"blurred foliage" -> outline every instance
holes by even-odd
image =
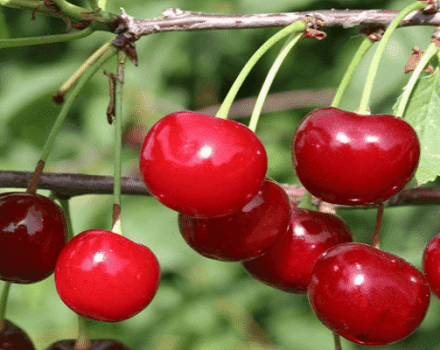
[[[270,288],[251,279],[238,264],[213,261],[199,256],[185,244],[178,231],[176,214],[152,198],[124,196],[122,203],[122,225],[126,237],[150,247],[157,254],[162,270],[162,281],[156,297],[147,309],[128,321],[112,324],[87,321],[91,336],[95,338],[111,337],[123,341],[133,350],[159,349],[164,350],[286,349],[297,350],[334,349],[332,334],[314,318],[305,295],[293,295]],[[137,43],[139,68],[127,63],[124,93],[124,124],[148,128],[162,116],[177,110],[201,108],[221,102],[241,68],[256,49],[277,29],[267,29],[211,31],[184,33],[164,33],[142,38]],[[0,50],[0,166],[2,170],[32,171],[39,157],[45,138],[59,110],[50,97],[93,51],[113,37],[107,33],[96,33],[90,37],[74,42]],[[108,80],[101,70],[90,82],[74,105],[51,153],[46,171],[112,175],[113,129],[107,124],[105,112],[108,102]],[[281,68],[272,88],[273,92],[336,87],[362,38],[356,29],[328,28],[327,38],[320,42],[310,39],[300,42]],[[76,337],[76,316],[61,301],[55,292],[53,276],[37,284],[12,286],[7,316],[27,331],[40,350],[57,340]],[[118,13],[121,6],[137,18],[159,17],[163,9],[171,7],[214,13],[246,13],[281,12],[320,9],[373,8],[402,9],[409,1],[300,0],[296,1],[232,0],[226,2],[210,0],[112,1],[108,10]],[[438,207],[407,207],[385,209],[382,248],[406,259],[420,268],[423,248],[440,228]],[[415,45],[423,49],[428,45],[433,28],[399,28],[383,57],[373,93],[371,106],[374,113],[389,113],[407,78],[403,73],[405,63]],[[269,176],[282,183],[297,183],[291,164],[289,143],[297,123],[312,109],[294,109],[263,115],[257,131],[269,154]],[[82,196],[70,200],[75,233],[92,228],[110,229],[111,220],[111,196]],[[31,13],[6,8],[0,13],[12,38],[64,32],[65,25],[62,21],[38,15],[31,23]],[[415,334],[400,343],[381,347],[385,349],[440,349],[440,303],[433,297],[427,317]],[[368,242],[374,227],[375,209],[351,209],[338,212],[352,227],[356,241]],[[274,49],[263,58],[245,82],[239,97],[256,96],[278,49]],[[351,110],[357,107],[371,56],[369,52],[357,72],[340,107]],[[126,145],[123,151],[123,175],[137,175],[138,148]],[[343,350],[368,349],[342,339]],[[109,62],[103,69],[114,72],[116,63]],[[3,36],[7,29],[0,28]]]

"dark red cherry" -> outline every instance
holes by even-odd
[[[91,340],[92,346],[90,349],[83,349],[86,350],[131,350],[127,346],[115,340],[111,339],[95,339]],[[72,339],[67,340],[62,340],[55,343],[49,346],[46,350],[84,350],[82,349],[78,349],[74,348],[76,340]]]
[[[239,211],[227,216],[206,219],[193,217],[180,213],[178,219],[180,231],[183,237],[192,248],[201,254],[209,258],[227,261],[242,261],[254,258],[262,254],[278,242],[286,232],[289,224],[290,209],[289,198],[283,189],[272,180],[266,179],[255,197]]]
[[[312,268],[319,256],[329,248],[338,244],[352,241],[352,234],[348,225],[339,217],[332,214],[292,207],[289,230],[275,246],[258,258],[243,263],[244,268],[256,279],[270,286],[292,293],[306,293],[310,281]]]
[[[18,283],[31,283],[40,281],[52,274],[54,270],[57,257],[67,240],[67,226],[65,217],[61,208],[51,200],[41,195],[22,192],[13,192],[0,194],[0,280]]]
[[[120,321],[131,317],[143,310],[152,300],[158,287],[160,274],[159,264],[153,252],[145,246],[134,242],[118,234],[108,231],[95,229],[82,232],[69,241],[61,252],[57,261],[55,272],[55,284],[60,297],[66,305],[81,316],[101,321],[112,322]]]
[[[307,190],[315,196],[327,202],[350,205],[357,205],[382,202],[403,189],[413,176],[417,168],[420,154],[420,146],[416,132],[407,122],[400,118],[390,115],[361,115],[330,107],[315,110],[307,115],[296,130],[292,143],[292,157],[294,169],[300,181]]]
[[[265,150],[260,140],[249,128],[235,121],[217,118],[194,112],[177,112],[164,117],[155,124],[148,133],[141,148],[140,161],[140,169],[147,188],[161,203],[184,214],[201,217],[211,217],[229,214],[240,209],[256,195],[265,177],[267,169],[267,158]]]
[[[383,345],[399,341],[413,333],[418,327],[424,318],[429,304],[430,296],[429,286],[424,276],[413,265],[394,255],[380,250],[368,245],[357,243],[344,243],[331,248],[324,253],[317,261],[313,267],[311,280],[308,291],[309,301],[315,313],[322,323],[335,332],[353,342],[366,345]]]
[[[427,245],[424,251],[423,258],[423,268],[425,276],[427,279],[431,289],[434,294],[440,299],[440,234],[436,234]]]
[[[31,340],[27,334],[20,328],[10,321],[5,319],[2,323],[0,321],[0,350],[36,350]]]

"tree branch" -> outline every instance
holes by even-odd
[[[380,10],[326,10],[265,14],[224,15],[214,14],[207,14],[199,12],[183,11],[177,8],[163,10],[163,17],[159,17],[151,19],[137,19],[128,15],[122,8],[122,17],[127,23],[128,31],[138,37],[155,33],[174,31],[188,31],[220,29],[238,29],[272,27],[281,27],[286,26],[298,20],[307,16],[315,19],[315,23],[319,26],[328,27],[341,26],[345,28],[363,25],[364,26],[382,26],[386,27],[398,13],[398,11]],[[435,26],[440,25],[440,13],[429,14],[425,14],[421,11],[417,11],[405,17],[400,26],[428,25]]]
[[[44,173],[41,177],[39,184],[39,189],[45,189],[53,191],[58,197],[68,198],[80,195],[91,194],[113,194],[113,177],[81,174],[59,173]],[[440,205],[440,187],[429,187],[427,188],[415,188],[404,190],[386,202],[384,206],[429,205]],[[0,171],[0,188],[26,188],[33,172],[8,171]],[[142,179],[133,177],[122,177],[121,184],[121,192],[125,195],[139,195],[150,196]],[[304,192],[304,188],[296,185],[283,184],[282,186],[293,201],[298,203]],[[335,205],[334,208],[354,208],[352,207]],[[319,201],[315,198],[314,201],[317,205]]]

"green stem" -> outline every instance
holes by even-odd
[[[90,27],[80,31],[76,31],[72,33],[53,35],[34,37],[26,38],[4,39],[0,39],[0,49],[3,48],[19,47],[35,45],[55,43],[58,42],[63,42],[75,40],[86,37],[92,34],[95,31]]]
[[[249,129],[255,132],[259,117],[268,93],[274,79],[282,63],[295,44],[298,42],[303,33],[293,32],[281,50],[279,54],[272,65],[268,73],[258,96],[252,113],[249,125]]]
[[[121,211],[121,163],[122,141],[122,112],[123,94],[124,72],[124,65],[126,58],[126,53],[120,50],[118,57],[117,72],[117,76],[115,90],[115,136],[114,159],[114,172],[113,215],[112,231],[119,234],[122,234],[120,211]]]
[[[92,344],[87,333],[87,331],[85,323],[85,318],[79,315],[78,316],[78,337],[74,345],[74,350],[87,350],[92,349]]]
[[[397,27],[404,18],[411,12],[425,8],[428,4],[425,2],[417,1],[404,9],[395,17],[386,30],[382,38],[379,43],[378,47],[373,57],[369,70],[360,104],[357,110],[357,113],[362,114],[370,114],[369,109],[369,103],[371,92],[373,87],[374,79],[376,75],[381,57],[384,51],[386,45],[392,33]]]
[[[0,329],[2,324],[5,319],[6,309],[7,301],[10,289],[11,283],[12,282],[5,282],[3,287],[2,292],[0,299]]]
[[[291,24],[278,32],[265,42],[252,56],[248,61],[239,74],[230,89],[221,106],[216,115],[218,118],[226,119],[228,115],[229,110],[233,102],[238,91],[249,73],[254,66],[261,57],[276,43],[283,38],[295,32],[302,32],[306,29],[306,25],[302,19]]]
[[[331,107],[338,107],[342,98],[355,71],[362,59],[371,47],[373,46],[374,42],[367,36],[362,42],[354,56],[341,81],[331,104]]]
[[[43,148],[42,154],[40,160],[46,162],[47,159],[55,139],[61,127],[68,112],[84,86],[99,68],[110,58],[115,55],[118,49],[114,46],[110,46],[84,73],[79,80],[68,96],[52,128]]]
[[[71,216],[69,201],[69,199],[65,198],[58,198],[59,201],[63,210],[67,222],[68,230],[68,241],[70,241],[73,237],[74,236],[73,232],[73,226]]]
[[[400,101],[397,109],[395,115],[399,117],[402,117],[412,91],[417,82],[419,77],[423,70],[429,62],[439,51],[437,47],[435,42],[431,42],[427,49],[422,56],[411,76],[405,88]]]

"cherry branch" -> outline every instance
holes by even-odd
[[[113,193],[113,177],[109,176],[104,176],[70,173],[44,173],[41,177],[39,184],[39,189],[44,189],[53,191],[58,196],[64,198],[68,198],[80,195],[92,194],[97,195],[107,194],[110,195]],[[440,205],[440,187],[424,187],[404,190],[386,202],[384,206],[429,205]],[[32,176],[32,172],[11,171],[0,171],[0,188],[26,188],[30,179]],[[136,177],[122,177],[121,182],[121,193],[125,195],[139,195],[150,196],[142,180]],[[292,201],[299,202],[304,192],[304,188],[296,185],[283,184],[282,187],[285,189]],[[350,207],[336,205],[335,208],[348,208]],[[314,202],[318,205],[318,201],[315,197]]]
[[[286,26],[304,17],[312,17],[318,27],[330,27],[341,26],[345,28],[357,26],[388,26],[399,11],[379,10],[324,10],[282,13],[233,15],[209,14],[198,12],[186,11],[176,8],[163,10],[163,17],[148,19],[137,19],[128,15],[122,8],[122,17],[126,22],[129,32],[137,37],[161,32],[178,31],[188,31],[222,29],[238,29],[272,27],[281,27]],[[421,11],[417,11],[405,17],[399,26],[429,25],[440,26],[440,13],[426,14]]]

